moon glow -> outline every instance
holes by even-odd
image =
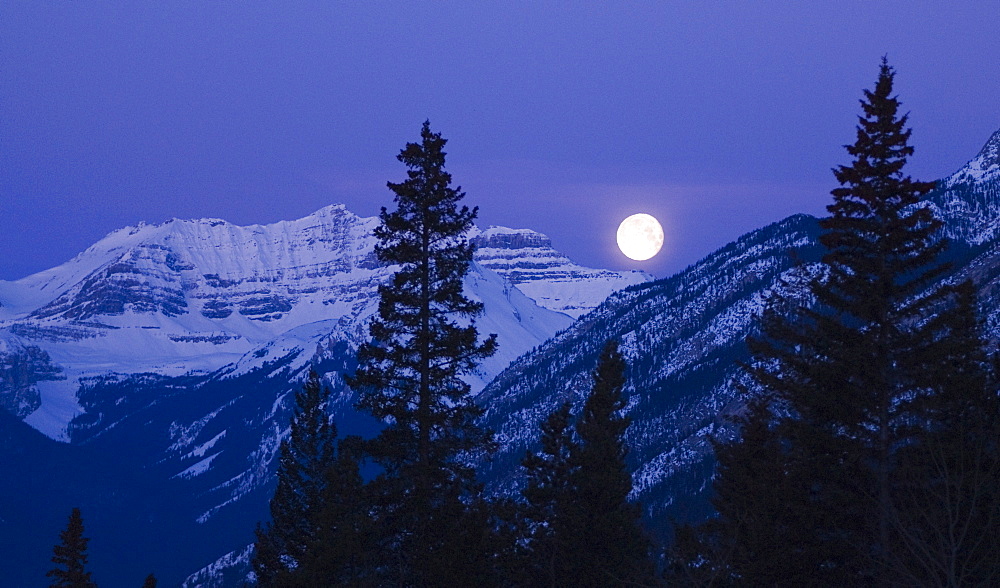
[[[629,216],[622,221],[617,231],[617,243],[623,254],[631,259],[638,261],[648,260],[657,254],[663,245],[664,235],[662,228],[657,219],[648,214],[640,213]]]

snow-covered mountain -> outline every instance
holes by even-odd
[[[542,234],[526,229],[510,229],[503,227],[492,227],[482,232],[475,232],[472,240],[477,245],[476,258],[479,264],[503,276],[542,307],[561,312],[576,318],[593,309],[613,292],[632,285],[649,281],[652,277],[640,271],[621,272],[588,268],[577,265],[563,254],[553,249],[549,238]]]
[[[987,142],[977,156],[951,176],[941,181],[929,199],[939,218],[948,219],[946,234],[952,239],[975,245],[983,244],[1000,237],[1000,129]]]
[[[320,339],[336,331],[336,337],[357,344],[365,337],[366,321],[376,310],[377,288],[395,269],[380,266],[373,254],[375,218],[360,218],[336,204],[296,221],[241,227],[217,219],[175,220],[159,225],[141,225],[115,231],[66,264],[0,287],[0,404],[49,436],[66,440],[70,421],[85,412],[75,398],[80,385],[90,378],[118,374],[152,373],[164,376],[208,374],[234,362],[244,370],[258,366],[279,349],[312,349]],[[488,310],[480,322],[483,332],[497,332],[501,351],[483,366],[474,386],[478,389],[516,357],[568,325],[572,316],[593,308],[616,289],[650,279],[645,273],[584,269],[552,249],[546,237],[532,231],[492,227],[469,235],[482,247],[467,283],[470,294],[485,301]]]
[[[376,218],[361,218],[336,204],[302,219],[244,228],[217,219],[178,220],[117,230],[63,265],[14,282],[0,282],[0,408],[62,444],[42,445],[48,453],[84,451],[93,468],[106,472],[133,471],[140,481],[114,491],[136,512],[96,520],[96,531],[116,538],[122,549],[142,538],[135,517],[168,525],[177,536],[198,536],[179,563],[158,563],[163,578],[181,578],[251,538],[246,521],[263,518],[273,481],[275,451],[287,428],[292,395],[311,365],[323,372],[335,395],[333,410],[343,433],[371,433],[378,424],[353,410],[354,397],[340,375],[353,370],[355,349],[367,336],[367,321],[377,309],[377,289],[397,268],[380,265],[374,255]],[[468,235],[481,247],[464,284],[468,295],[485,303],[485,313],[476,320],[482,334],[497,333],[499,348],[468,380],[477,391],[521,354],[541,344],[572,323],[573,315],[595,307],[616,288],[651,279],[643,273],[606,271],[580,267],[553,249],[545,236],[527,230],[492,227]],[[55,475],[41,473],[22,489],[33,496],[52,495]],[[9,443],[33,446],[29,429],[19,425]],[[0,506],[0,537],[18,515]],[[0,446],[0,477],[8,473],[6,449]],[[85,492],[86,501],[100,503],[102,499]],[[27,552],[23,541],[12,548]]]
[[[616,338],[627,364],[627,410],[633,422],[627,432],[636,499],[644,501],[651,518],[666,524],[665,509],[672,515],[697,517],[705,514],[705,504],[685,499],[679,506],[692,512],[680,512],[670,508],[678,498],[689,498],[703,492],[712,469],[710,437],[725,423],[725,415],[740,408],[733,380],[740,376],[737,360],[746,359],[745,338],[753,332],[768,293],[783,279],[793,285],[802,283],[819,257],[817,219],[801,214],[747,234],[672,277],[619,291],[540,348],[519,358],[481,393],[488,426],[498,433],[500,451],[482,470],[491,490],[502,495],[515,492],[519,485],[518,462],[537,441],[540,422],[567,399],[578,409],[592,386],[591,374],[605,341]],[[785,296],[801,296],[792,286],[782,286]]]
[[[509,493],[517,487],[517,462],[537,439],[539,422],[568,397],[579,405],[591,386],[590,375],[605,340],[616,337],[628,362],[627,411],[634,422],[628,432],[635,498],[644,501],[651,519],[666,525],[669,517],[694,518],[707,514],[706,496],[713,464],[710,436],[728,434],[731,424],[727,416],[744,408],[744,399],[737,396],[737,386],[745,377],[737,363],[750,359],[744,342],[755,330],[767,296],[778,289],[784,298],[807,302],[806,282],[821,270],[818,219],[799,214],[745,235],[674,276],[621,290],[540,348],[518,359],[483,391],[482,402],[488,410],[486,424],[498,432],[500,455],[483,469],[494,492]],[[1000,136],[998,131],[971,162],[941,182],[925,199],[945,223],[944,232],[952,241],[948,255],[953,269],[945,279],[973,279],[980,289],[983,316],[993,338],[1000,340]]]

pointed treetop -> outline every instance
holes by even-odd
[[[444,188],[451,181],[451,175],[443,170],[447,153],[442,150],[448,141],[441,134],[431,131],[429,120],[425,120],[421,129],[421,142],[408,142],[397,156],[397,160],[405,164],[409,169],[407,173],[410,181],[399,184],[387,182],[388,187],[399,194],[400,188],[415,180],[426,179],[436,175]],[[453,192],[461,192],[461,187],[456,187]]]
[[[66,529],[60,533],[61,543],[53,547],[53,556],[50,560],[57,566],[45,574],[53,579],[51,587],[66,588],[91,588],[96,586],[91,577],[91,573],[86,570],[88,560],[87,549],[88,538],[84,537],[84,528],[80,508],[73,507]]]

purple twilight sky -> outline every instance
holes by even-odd
[[[749,230],[796,212],[822,213],[834,183],[830,167],[849,161],[841,145],[852,141],[861,90],[872,86],[883,54],[898,71],[896,89],[910,115],[916,154],[908,170],[918,179],[938,179],[962,166],[1000,126],[1000,5],[996,2],[932,2],[311,2],[40,2],[12,0],[0,12],[0,279],[15,279],[62,263],[114,229],[133,223],[216,216],[242,225],[302,217],[327,204],[341,202],[365,217],[392,203],[384,182],[405,176],[395,156],[406,141],[416,140],[424,118],[448,139],[449,169],[480,211],[480,225],[527,227],[549,234],[556,247],[587,266],[643,269],[663,278]],[[613,240],[618,221],[635,211],[657,215],[667,232],[665,250],[648,262],[632,262],[618,252]]]

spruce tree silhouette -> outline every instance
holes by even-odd
[[[96,583],[92,580],[91,573],[86,570],[88,560],[87,547],[89,539],[85,537],[82,516],[79,508],[73,507],[66,529],[60,533],[61,543],[53,547],[52,563],[57,565],[45,575],[54,579],[50,585],[53,588],[96,588]]]
[[[360,395],[358,407],[387,422],[385,428],[368,445],[368,453],[384,472],[372,481],[384,555],[392,561],[385,567],[392,583],[472,585],[480,582],[485,569],[477,548],[486,533],[483,517],[473,516],[469,504],[479,493],[474,470],[463,457],[492,451],[492,437],[475,423],[482,410],[472,402],[469,385],[461,379],[496,350],[495,334],[480,342],[474,318],[483,311],[483,304],[469,299],[463,292],[463,279],[472,260],[473,246],[465,237],[479,209],[460,205],[465,193],[451,186],[451,175],[444,170],[446,140],[423,123],[420,143],[408,143],[397,158],[408,167],[406,181],[387,185],[395,193],[396,211],[381,210],[375,253],[382,263],[400,265],[390,284],[379,287],[379,313],[370,326],[371,342],[360,347],[358,371],[348,382]]]

